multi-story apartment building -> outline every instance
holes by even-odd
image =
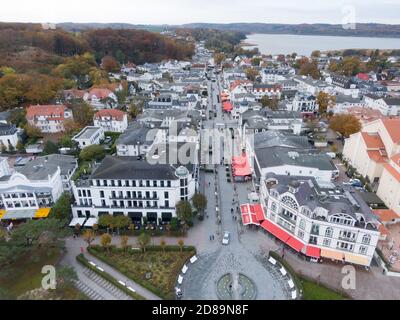
[[[0,204],[1,208],[0,219],[20,219],[33,218],[39,209],[46,209],[48,214],[51,207],[58,199],[65,190],[69,190],[70,186],[70,180],[77,167],[77,161],[72,156],[54,155],[39,157],[29,162],[24,166],[11,169],[6,162],[2,161],[2,166],[0,182]]]
[[[252,90],[253,95],[255,95],[257,100],[259,101],[263,98],[261,97],[267,96],[270,98],[275,98],[279,99],[281,95],[282,91],[282,89],[281,85],[277,84],[257,84],[253,86],[253,92]]]
[[[94,126],[103,128],[104,132],[118,132],[122,133],[127,129],[128,125],[128,121],[127,114],[122,111],[114,109],[104,109],[97,112],[94,116]]]
[[[400,152],[400,136],[399,132],[400,124],[400,119],[383,118],[364,124],[361,131],[352,135],[347,139],[345,141],[343,152],[343,157],[362,175],[372,181],[378,182],[381,177],[384,166],[388,163],[390,158],[391,158]]]
[[[32,105],[27,108],[27,112],[26,117],[29,124],[38,128],[44,133],[55,133],[64,131],[64,120],[74,119],[73,118],[72,110],[68,109],[65,105]]]
[[[139,160],[135,157],[129,157],[107,156],[88,178],[79,180],[73,184],[73,192],[76,202],[72,205],[73,217],[80,218],[98,217],[104,214],[129,216],[133,222],[143,222],[144,217],[149,222],[158,223],[162,221],[167,221],[176,216],[175,207],[180,200],[190,200],[195,193],[196,185],[194,169],[193,165],[184,166],[165,164],[153,164],[146,160]]]
[[[266,179],[262,180],[260,188],[260,205],[250,220],[242,205],[242,215],[248,217],[242,220],[248,224],[252,223],[260,226],[293,249],[313,259],[322,259],[337,260],[364,266],[370,266],[380,234],[378,230],[380,223],[377,217],[357,193],[350,190],[344,190],[337,186],[327,187],[319,186],[315,179],[311,177],[291,177],[284,175],[267,174]]]

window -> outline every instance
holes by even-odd
[[[311,244],[315,244],[316,246],[317,242],[317,237],[313,236],[310,236],[309,244],[310,243]]]
[[[100,197],[103,198],[104,198],[104,191],[100,191]]]
[[[333,229],[330,227],[328,227],[325,231],[325,237],[327,237],[332,238],[333,234]]]
[[[167,181],[167,187],[170,188],[171,186],[171,181]]]
[[[299,224],[299,228],[304,230],[305,228],[305,220],[303,219],[301,219]]]
[[[369,245],[371,240],[371,236],[369,234],[365,234],[362,239],[362,243],[366,245]]]
[[[288,196],[283,196],[281,200],[283,204],[285,204],[287,206],[296,210],[298,209],[298,206],[296,202],[292,197]]]
[[[323,245],[329,247],[331,243],[331,239],[329,239],[325,238],[323,241]]]
[[[271,206],[271,210],[274,212],[278,211],[277,210],[277,206],[275,202],[272,202]]]
[[[302,239],[304,238],[304,232],[300,230],[298,232],[298,237]]]
[[[367,254],[367,249],[369,249],[365,246],[360,246],[360,249],[357,251],[361,254]]]
[[[164,192],[164,197],[165,199],[169,199],[169,193],[168,192]]]

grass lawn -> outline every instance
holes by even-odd
[[[327,288],[312,281],[307,280],[303,278],[301,280],[303,288],[303,299],[306,300],[346,300],[347,298],[342,295],[331,290]]]
[[[61,249],[51,248],[52,249],[40,250],[35,250],[34,254],[22,257],[10,265],[7,265],[2,271],[3,276],[0,276],[0,280],[1,286],[7,290],[11,296],[11,297],[15,299],[27,292],[41,287],[41,282],[44,275],[41,272],[44,265],[56,265],[62,253]],[[60,290],[54,293],[54,297],[57,296],[59,298],[68,300],[85,299],[86,297],[79,292],[74,286],[69,286],[60,292]]]
[[[180,249],[174,246],[166,247],[165,252],[159,247],[152,247],[147,249],[145,254],[140,250],[131,249],[125,252],[114,247],[108,251],[99,246],[94,246],[89,249],[89,252],[121,272],[134,281],[140,284],[159,296],[164,299],[174,299],[174,289],[177,277],[182,267],[195,253],[195,249],[190,247],[186,248],[180,253]]]

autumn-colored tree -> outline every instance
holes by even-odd
[[[317,103],[319,107],[319,113],[321,114],[325,114],[327,111],[328,107],[332,107],[336,102],[336,97],[322,91],[318,93],[317,98]]]
[[[143,251],[144,253],[146,252],[146,248],[149,244],[151,242],[151,238],[150,235],[145,232],[142,232],[137,238],[137,242],[140,247]]]
[[[75,120],[71,119],[65,119],[63,123],[64,131],[66,134],[70,134],[82,128]]]
[[[192,198],[192,202],[194,207],[195,207],[198,212],[203,212],[207,206],[207,199],[205,195],[200,193],[195,193],[195,194]]]
[[[98,231],[99,227],[99,226],[96,222],[92,227],[92,229],[94,233],[95,237]]]
[[[120,65],[118,61],[112,56],[109,55],[102,58],[101,68],[107,71],[108,72],[118,72],[120,69]]]
[[[315,50],[311,53],[311,57],[317,58],[320,57],[321,53],[319,50]]]
[[[179,239],[178,241],[178,245],[180,248],[181,254],[183,252],[184,242],[184,240],[183,239]]]
[[[135,104],[131,103],[128,110],[129,114],[132,118],[133,119],[134,119],[141,113],[141,109]]]
[[[93,230],[87,229],[83,232],[83,235],[82,235],[85,242],[87,242],[88,246],[92,245],[91,244],[95,239],[95,235]]]
[[[279,100],[275,97],[271,98],[267,96],[269,95],[264,95],[260,100],[261,103],[263,107],[267,107],[274,111],[276,111],[278,108]]]
[[[80,102],[82,103],[75,103],[70,106],[72,110],[73,114],[73,118],[76,123],[81,127],[84,127],[92,124],[93,123],[93,119],[95,112],[92,106],[85,102]]]
[[[214,56],[214,60],[215,64],[219,65],[226,59],[226,55],[223,53],[216,53]]]
[[[107,249],[107,251],[109,251],[109,247],[112,241],[112,238],[110,234],[106,233],[102,234],[102,235],[100,239],[100,244],[101,244],[103,248]]]
[[[121,238],[121,240],[120,245],[124,252],[126,252],[127,248],[128,248],[128,244],[129,238],[127,235],[123,235]]]
[[[256,57],[252,59],[251,62],[252,66],[260,66],[261,61],[262,63],[262,58],[258,57]]]
[[[33,140],[40,138],[42,135],[42,134],[41,130],[37,127],[27,124],[24,127],[25,132],[28,137]]]
[[[257,80],[256,79],[259,75],[259,71],[257,69],[253,68],[247,68],[245,71],[246,76],[249,80],[253,81]]]
[[[365,72],[366,70],[366,65],[361,61],[359,57],[355,56],[348,56],[343,58],[343,60],[339,62],[340,63],[334,61],[330,63],[329,68],[330,71],[338,73],[347,76],[353,76],[361,72]]]
[[[160,245],[164,253],[165,253],[166,242],[165,239],[161,239],[160,241]]]
[[[358,119],[358,118],[353,115],[349,114],[337,114],[339,115],[335,115],[330,119],[329,124],[331,129],[341,134],[346,137],[349,137],[350,135],[360,131],[361,129],[361,123]]]
[[[310,60],[306,58],[305,59],[301,59],[299,62],[299,74],[301,75],[310,76],[315,79],[319,79],[320,77],[320,73],[318,69],[318,65],[316,61],[314,60]]]

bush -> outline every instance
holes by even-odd
[[[91,145],[81,150],[80,154],[79,156],[81,160],[86,161],[90,161],[94,160],[98,161],[102,160],[105,156],[106,153],[104,147],[100,145]]]

